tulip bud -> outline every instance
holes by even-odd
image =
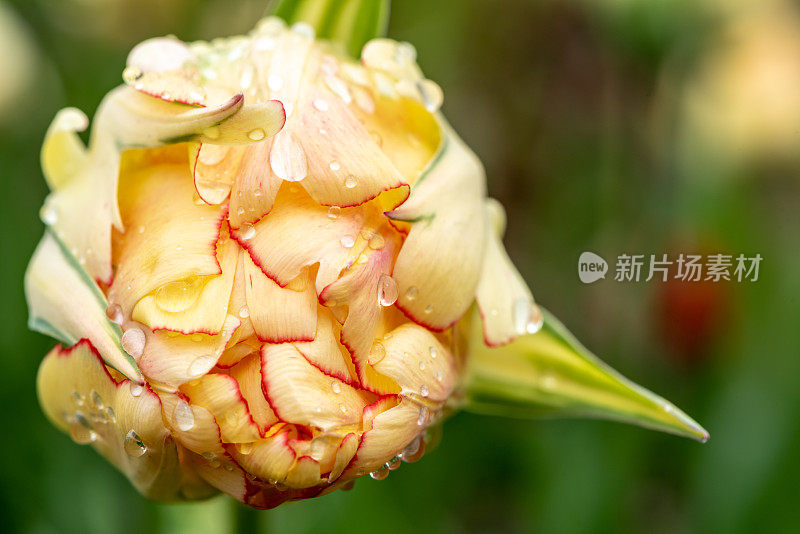
[[[425,432],[465,399],[467,361],[475,331],[484,349],[535,335],[544,317],[502,247],[503,208],[486,198],[483,166],[437,112],[443,97],[438,85],[422,77],[412,46],[380,38],[365,45],[360,63],[352,61],[302,23],[288,27],[278,18],[267,18],[247,37],[187,45],[171,37],[146,41],[130,52],[124,86],[110,92],[97,113],[88,150],[74,133],[86,127],[86,117],[74,109],[60,112],[47,135],[41,158],[52,192],[41,213],[48,228],[25,277],[32,327],[57,337],[72,348],[56,348],[45,358],[38,376],[39,397],[48,417],[80,443],[89,443],[125,473],[140,491],[155,498],[202,498],[217,489],[260,509],[333,491],[366,474],[380,480],[403,461],[417,460],[425,450]],[[483,316],[482,326],[468,312],[476,301]]]

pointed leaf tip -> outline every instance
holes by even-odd
[[[543,309],[544,321],[542,329],[537,334],[525,335],[504,346],[491,348],[484,344],[479,328],[472,328],[470,345],[471,355],[466,385],[465,409],[473,412],[529,418],[536,417],[592,417],[620,421],[691,438],[701,442],[707,441],[710,435],[694,420],[670,402],[627,379],[600,360],[579,343],[565,327],[551,314]],[[480,320],[475,313],[473,321]]]

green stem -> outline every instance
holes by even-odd
[[[253,534],[255,530],[242,530],[237,517],[236,502],[227,496],[220,496],[206,501],[187,503],[165,504],[155,504],[155,512],[156,532],[160,534],[235,534],[239,532],[246,532]]]

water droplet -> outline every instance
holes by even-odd
[[[377,233],[370,237],[368,243],[368,247],[373,250],[380,250],[385,246],[385,241],[382,235]]]
[[[116,423],[116,416],[115,412],[112,407],[111,408],[110,406],[106,408],[106,415],[108,422],[113,423],[111,424]]]
[[[271,91],[279,91],[283,87],[284,81],[280,75],[276,74],[272,74],[268,76],[267,83],[268,86]]]
[[[429,353],[431,358],[434,359],[437,357],[437,352],[435,347],[434,346],[430,346],[429,349]]]
[[[443,93],[439,85],[432,81],[426,79],[422,79],[417,82],[417,88],[424,106],[430,113],[436,112],[440,108],[443,101]]]
[[[189,431],[194,427],[195,421],[194,415],[192,410],[188,403],[184,400],[180,398],[173,411],[173,416],[175,423],[179,430],[184,431]]]
[[[328,210],[328,217],[331,219],[337,219],[341,212],[341,208],[338,206],[330,206]]]
[[[125,451],[130,457],[137,458],[142,456],[147,452],[147,448],[137,433],[131,429],[125,436],[123,445]]]
[[[329,167],[332,171],[336,171],[340,170],[341,166],[337,161],[331,161],[329,165]]]
[[[244,223],[240,226],[239,233],[240,237],[245,240],[251,240],[255,235],[256,231],[254,225],[250,223]]]
[[[329,89],[335,94],[343,101],[349,104],[352,100],[350,93],[344,81],[337,77],[332,75],[328,75],[325,79],[325,82]]]
[[[345,405],[344,404],[340,404],[339,407],[340,411],[344,414],[345,413],[347,413],[347,409]]]
[[[133,397],[139,397],[141,394],[143,390],[143,386],[139,384],[135,383],[131,383],[130,388],[130,392]]]
[[[533,334],[537,332],[541,329],[543,321],[543,317],[539,308],[528,299],[522,298],[515,301],[512,308],[512,316],[515,330],[518,335],[529,334]]]
[[[397,285],[390,275],[383,273],[380,278],[378,285],[378,300],[380,305],[385,307],[392,306],[397,301],[398,295],[398,290]]]
[[[144,332],[140,329],[136,327],[126,329],[122,336],[122,348],[135,359],[137,359],[141,357],[145,348],[146,340]]]
[[[195,333],[191,335],[190,339],[194,342],[199,342],[203,340],[203,335],[199,333]]]
[[[123,81],[127,84],[133,84],[143,76],[143,72],[140,68],[132,66],[124,68],[122,75]]]
[[[358,183],[356,178],[355,177],[351,175],[346,178],[344,182],[345,187],[349,189],[356,187],[357,183]]]
[[[370,473],[370,478],[377,480],[383,480],[387,477],[389,473],[389,469],[385,465],[380,468]]]
[[[98,392],[95,390],[91,390],[90,394],[90,398],[95,409],[102,410],[104,406],[102,399]]]
[[[417,436],[404,448],[400,454],[401,459],[406,462],[413,461],[419,451],[421,442],[421,437]]]
[[[74,401],[77,406],[83,406],[85,401],[84,396],[78,392],[77,391],[73,391],[72,393],[72,397]]]
[[[424,370],[426,367],[426,365],[424,361],[420,361],[419,364],[419,368],[420,370]]]
[[[332,391],[337,394],[341,393],[341,383],[337,381],[333,381],[332,384]]]
[[[191,276],[184,279],[171,282],[163,285],[156,291],[155,298],[156,305],[163,310],[172,313],[177,313],[185,311],[193,305],[199,297],[202,287],[202,278],[198,276]]]
[[[56,224],[58,220],[58,211],[55,206],[53,206],[51,202],[45,201],[40,210],[39,215],[41,220],[44,224],[48,226],[52,226]]]
[[[243,455],[247,455],[251,454],[254,448],[254,444],[251,442],[247,442],[243,443],[237,443],[236,448],[239,453]]]
[[[437,370],[434,375],[435,379],[439,382],[441,382],[443,378],[443,375],[441,370]]]
[[[238,313],[239,317],[243,319],[248,318],[250,314],[249,309],[247,305],[243,305],[239,310]]]
[[[407,290],[405,294],[406,299],[410,301],[412,301],[416,299],[418,295],[419,292],[417,287],[415,286],[410,286]]]
[[[328,102],[323,99],[318,99],[313,100],[313,104],[314,108],[318,110],[323,112],[328,110],[329,106]]]
[[[433,312],[434,308],[433,305],[430,304],[425,307],[424,312],[425,314],[429,314]]]
[[[124,319],[122,310],[120,306],[116,304],[109,304],[106,309],[106,315],[108,319],[117,324],[120,325],[123,323]]]
[[[188,366],[187,373],[190,378],[197,378],[202,376],[208,372],[216,363],[217,358],[212,354],[196,357]]]
[[[379,363],[386,356],[386,352],[385,348],[383,344],[379,342],[375,342],[371,348],[368,358],[368,363],[373,366]]]
[[[283,180],[293,182],[299,181],[305,178],[307,174],[307,160],[306,155],[302,148],[290,133],[285,130],[281,130],[274,138],[273,144],[270,153],[270,165],[274,173]]]
[[[264,139],[266,135],[264,130],[260,128],[258,128],[251,130],[248,134],[248,138],[253,141],[260,141]]]
[[[391,471],[398,469],[401,465],[401,458],[399,454],[388,461],[385,465],[385,466]]]
[[[429,390],[428,386],[423,384],[420,388],[420,395],[423,397],[427,397],[429,394]]]
[[[428,420],[428,408],[425,406],[421,406],[419,412],[419,416],[417,422],[418,425],[421,426],[425,425]]]
[[[78,411],[69,423],[69,432],[72,439],[79,444],[88,444],[93,442],[97,439],[97,435],[90,422],[82,412]]]
[[[341,239],[341,245],[345,248],[351,248],[353,247],[355,243],[355,239],[352,235],[348,234],[345,234]]]

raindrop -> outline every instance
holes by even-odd
[[[256,232],[253,224],[249,223],[243,223],[239,230],[239,234],[241,238],[245,240],[249,240],[253,238]]]
[[[133,397],[139,397],[141,394],[143,390],[143,386],[139,384],[135,383],[131,383],[130,388],[130,392]]]
[[[442,372],[441,370],[437,370],[434,375],[435,379],[439,382],[441,382],[443,377]]]
[[[383,236],[377,233],[370,237],[368,244],[369,248],[373,250],[379,250],[383,248],[385,243]]]
[[[299,181],[305,178],[307,174],[307,160],[306,155],[302,148],[290,133],[284,130],[275,136],[270,153],[270,165],[274,173],[283,180],[293,182]]]
[[[428,397],[429,393],[429,389],[428,386],[423,384],[420,388],[420,395],[423,397]]]
[[[239,317],[243,319],[248,318],[250,314],[249,309],[247,305],[243,305],[239,310],[238,313]]]
[[[337,161],[331,161],[329,165],[329,167],[332,171],[336,171],[340,170],[341,166]]]
[[[349,104],[352,100],[352,98],[346,84],[340,78],[330,75],[325,78],[325,82],[329,89],[340,98],[340,99]]]
[[[425,314],[429,314],[432,313],[434,308],[433,305],[430,304],[425,307],[424,312]]]
[[[124,450],[130,457],[137,458],[143,455],[147,452],[147,448],[137,433],[132,429],[125,435],[124,442]]]
[[[90,395],[93,407],[98,410],[103,410],[104,406],[102,399],[98,392],[95,390],[91,390]]]
[[[384,480],[388,476],[389,472],[389,468],[385,465],[380,468],[370,473],[370,478],[377,480]]]
[[[379,363],[386,356],[386,352],[385,348],[381,342],[375,342],[370,351],[368,359],[368,363],[371,365],[375,365]]]
[[[180,398],[173,411],[173,418],[179,430],[184,431],[189,431],[194,427],[195,421],[194,415],[192,410],[188,403],[184,400]]]
[[[108,319],[117,324],[120,325],[122,324],[124,320],[123,313],[121,307],[117,304],[109,304],[106,309],[105,312]]]
[[[415,286],[410,286],[407,290],[405,294],[406,299],[410,301],[412,301],[416,299],[418,295],[419,292],[417,287]]]
[[[338,206],[330,206],[328,210],[328,218],[332,219],[336,219],[340,214],[342,209]]]
[[[355,245],[355,240],[353,236],[349,234],[345,234],[341,239],[341,245],[345,248],[351,248]]]
[[[340,410],[343,414],[347,412],[347,409],[344,404],[340,404],[339,407]]]
[[[404,448],[400,454],[401,459],[404,461],[413,461],[412,459],[416,456],[419,451],[422,437],[418,436],[413,440]]]
[[[199,297],[202,286],[202,279],[198,276],[191,276],[184,279],[171,282],[163,285],[156,291],[155,298],[156,305],[163,310],[172,313],[177,313],[185,311],[193,305]]]
[[[424,426],[428,419],[428,408],[425,406],[421,406],[419,412],[419,416],[417,422],[418,426]]]
[[[401,464],[401,458],[399,454],[388,461],[385,465],[390,471],[391,471],[395,470],[399,468]]]
[[[58,212],[56,208],[50,202],[46,201],[42,206],[39,213],[41,221],[48,226],[52,226],[56,224],[58,220]]]
[[[123,81],[127,84],[133,84],[143,76],[141,68],[131,66],[124,69],[122,75]]]
[[[190,378],[197,378],[202,376],[210,370],[216,363],[217,358],[212,354],[196,357],[188,366],[187,373]]]
[[[246,442],[244,443],[240,443],[236,444],[237,451],[243,455],[248,455],[252,453],[254,446],[253,442]]]
[[[248,134],[248,138],[253,141],[260,141],[264,139],[266,135],[264,130],[260,128],[258,128],[251,130]]]
[[[78,392],[73,390],[72,395],[74,401],[77,406],[83,406],[85,401],[84,396]]]
[[[314,108],[318,110],[323,112],[328,110],[329,108],[328,102],[322,99],[314,99],[313,104]]]
[[[515,330],[518,335],[527,334],[533,334],[537,332],[541,329],[543,318],[541,312],[538,307],[529,300],[524,298],[520,298],[514,302],[512,309],[512,316]]]
[[[357,183],[358,183],[356,178],[355,177],[351,175],[346,178],[344,182],[345,187],[349,189],[356,187]]]
[[[424,370],[426,367],[426,365],[424,361],[420,361],[419,364],[419,368],[420,370]]]
[[[341,383],[337,381],[333,381],[332,384],[332,391],[337,394],[341,393]]]
[[[109,406],[106,410],[106,416],[108,420],[108,422],[112,423],[116,423],[116,416],[115,412],[112,407]]]
[[[97,435],[88,419],[86,417],[81,411],[78,411],[69,423],[69,432],[72,439],[79,444],[88,444],[93,442],[97,439]]]
[[[398,290],[397,285],[390,275],[383,273],[380,278],[378,285],[378,300],[380,305],[385,307],[392,306],[397,301],[398,295]]]
[[[140,329],[136,327],[126,329],[122,336],[122,348],[135,359],[137,359],[141,357],[145,348],[146,340],[144,332]]]
[[[430,346],[429,349],[429,353],[431,358],[434,359],[437,357],[437,352],[435,347],[434,346]]]
[[[428,111],[432,113],[437,111],[440,107],[443,101],[443,93],[439,85],[432,81],[426,79],[422,79],[417,82],[417,89],[420,95],[423,104]]]

